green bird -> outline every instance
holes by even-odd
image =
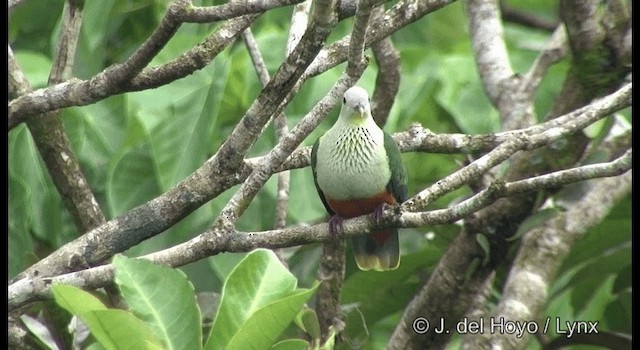
[[[372,116],[368,94],[366,90],[355,85],[345,92],[339,117],[333,127],[317,140],[312,148],[311,163],[314,180],[319,196],[331,217],[329,224],[332,235],[336,236],[341,228],[343,219],[372,214],[374,220],[379,220],[383,212],[384,204],[395,205],[406,201],[408,197],[406,175],[399,150],[394,140],[376,124]],[[390,270],[398,267],[400,258],[398,235],[398,229],[392,228],[370,233],[369,235],[352,238],[351,242],[358,267],[362,270]]]

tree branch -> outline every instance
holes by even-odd
[[[334,17],[335,5],[335,0],[324,0],[316,3],[311,23],[301,40],[251,106],[243,118],[237,125],[227,140],[220,148],[215,157],[228,166],[234,168],[241,165],[245,154],[260,134],[271,116],[279,113],[278,108],[284,100],[285,96],[293,89],[296,82],[321,48],[324,41],[338,20]],[[241,189],[234,195],[223,209],[215,224],[219,227],[232,227],[244,211],[257,192],[267,180],[271,173],[256,169],[244,183]],[[270,153],[276,151],[276,147]]]
[[[473,0],[468,3],[469,28],[475,60],[485,92],[493,104],[498,110],[502,119],[503,130],[510,130],[533,125],[535,121],[531,92],[522,88],[521,78],[515,74],[511,66],[505,43],[502,24],[500,17],[499,0]]]
[[[378,64],[378,73],[376,78],[375,87],[372,98],[372,114],[376,122],[380,127],[384,126],[399,89],[400,79],[400,56],[397,50],[396,50],[390,37],[388,37],[371,45],[374,56]],[[374,18],[381,17],[384,13],[384,8],[380,6],[374,9]]]
[[[16,59],[10,46],[8,44],[8,89],[9,97],[12,98],[22,95],[31,91],[31,87],[29,81],[20,67]]]
[[[140,206],[133,209],[89,232],[80,238],[67,244],[17,276],[13,281],[29,276],[51,276],[60,274],[72,268],[78,252],[82,252],[82,259],[86,261],[101,261],[127,249],[142,241],[163,231],[208,201],[229,188],[245,180],[256,164],[265,162],[264,156],[247,160],[244,167],[235,173],[225,173],[210,159],[200,168],[168,192]],[[417,133],[412,131],[400,134],[400,144],[404,151],[421,148],[438,150],[444,148],[439,144],[434,147],[424,146],[427,141],[433,139],[443,139],[442,144],[451,146],[447,151],[458,149],[486,149],[508,140],[519,138],[521,134],[531,135],[542,132],[547,129],[554,130],[555,138],[546,139],[548,143],[559,138],[558,131],[564,123],[571,124],[579,113],[575,112],[567,115],[527,129],[493,135],[453,135],[449,141],[445,135],[440,136],[424,132]],[[616,92],[580,110],[593,117],[605,115],[631,105],[631,83]],[[309,165],[309,155],[310,149],[305,149],[294,152],[288,159],[287,166],[291,168],[303,167]],[[415,135],[416,142],[407,142],[404,135]],[[433,199],[430,191],[424,195]],[[325,105],[317,108],[327,108],[332,105]],[[277,171],[282,171],[283,167],[278,167]],[[334,97],[339,100],[340,95]]]
[[[9,102],[9,130],[22,122],[28,117],[52,110],[75,106],[87,105],[119,93],[154,88],[185,76],[205,66],[225,47],[231,42],[261,14],[252,14],[260,9],[289,5],[288,1],[263,2],[241,6],[228,4],[217,7],[217,11],[227,11],[230,7],[242,13],[253,13],[248,15],[235,18],[227,22],[206,40],[175,60],[157,67],[143,69],[164,46],[186,19],[205,18],[215,9],[207,8],[193,8],[189,0],[177,0],[171,4],[161,22],[152,35],[123,63],[110,66],[100,73],[88,80],[73,80],[35,91],[15,99]]]
[[[546,72],[548,71],[549,67],[567,55],[568,51],[566,33],[564,27],[560,26],[553,32],[550,40],[545,47],[540,53],[523,79],[522,84],[522,89],[530,96],[534,96]]]
[[[79,162],[72,148],[59,116],[59,111],[51,111],[35,118],[27,119],[27,125],[41,156],[66,208],[74,220],[77,231],[81,234],[104,223],[105,219],[86,178],[82,172]],[[53,65],[49,78],[49,84],[56,84],[62,82],[70,77],[75,58],[76,47],[82,21],[82,8],[73,1],[67,0],[64,4],[60,33]]]
[[[466,183],[473,177],[478,176],[505,160],[520,150],[529,150],[540,147],[550,142],[572,134],[601,118],[606,117],[620,108],[624,108],[631,104],[631,84],[627,84],[615,93],[596,101],[591,104],[568,114],[545,123],[532,127],[523,130],[520,135],[501,144],[493,150],[462,169],[448,176],[415,196],[402,205],[410,211],[419,210],[428,206],[432,201],[450,191],[458,188]]]
[[[192,6],[188,7],[182,17],[183,23],[208,23],[225,20],[245,15],[252,14],[262,13],[275,8],[296,4],[303,2],[305,0],[252,0],[243,2],[231,2],[216,6],[208,6],[204,7]]]
[[[384,15],[372,20],[368,27],[365,44],[365,49],[373,43],[377,42],[389,36],[393,33],[427,15],[455,1],[451,0],[421,1],[417,0],[399,0],[393,7],[386,11]],[[350,34],[343,38],[329,45],[321,50],[317,57],[304,74],[310,77],[318,75],[344,62],[348,59],[348,54],[350,39]]]
[[[523,25],[531,28],[540,29],[551,32],[555,30],[559,25],[558,21],[549,20],[545,18],[523,11],[518,10],[508,5],[505,0],[500,0],[500,8],[502,15],[502,19],[506,22],[510,22]]]
[[[374,230],[393,226],[404,228],[453,223],[502,198],[590,179],[621,175],[631,169],[631,149],[622,156],[612,162],[588,165],[515,182],[498,182],[468,199],[448,208],[422,212],[408,212],[399,208],[386,209],[380,222],[376,223],[367,215],[362,216],[344,221],[344,237],[349,238],[364,235]],[[234,229],[224,232],[217,228],[213,228],[189,241],[165,250],[142,257],[158,263],[176,267],[196,261],[202,258],[224,252],[246,252],[260,247],[271,248],[287,247],[304,244],[332,241],[327,222],[315,225],[258,232],[241,232]],[[86,289],[95,289],[103,286],[113,278],[112,265],[105,265],[54,277],[24,279],[9,285],[9,308],[13,309],[31,301],[50,297],[50,285],[57,283],[71,284]],[[413,332],[410,327],[415,317],[409,320],[409,332]],[[413,308],[408,308],[413,312],[419,311]],[[407,321],[406,311],[403,321]]]
[[[469,32],[471,39],[477,67],[483,84],[485,92],[495,106],[499,107],[501,104],[500,99],[505,93],[509,91],[506,83],[511,79],[514,74],[507,52],[500,16],[499,0],[470,0],[467,7],[467,11],[469,18]]]
[[[589,181],[591,190],[571,207],[549,220],[545,224],[526,233],[507,279],[502,297],[495,313],[496,317],[503,317],[507,320],[520,321],[537,319],[546,301],[548,291],[561,264],[576,241],[590,228],[601,221],[618,201],[630,193],[632,176],[629,172],[621,176]],[[490,346],[508,349],[519,349],[527,343],[529,337],[517,337],[512,334],[492,334],[490,338]],[[584,166],[584,172],[595,171],[593,166]],[[631,150],[625,153],[630,158]]]

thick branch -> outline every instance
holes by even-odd
[[[8,92],[11,99],[29,92],[31,88],[29,81],[20,67],[16,59],[10,46],[8,46]]]
[[[469,31],[471,38],[475,59],[486,93],[495,106],[500,106],[500,100],[503,95],[509,92],[508,87],[505,83],[512,77],[514,73],[508,57],[503,31],[498,0],[470,0],[467,6],[469,19]]]
[[[389,36],[393,33],[414,22],[426,15],[435,11],[455,1],[454,0],[419,1],[417,0],[401,0],[391,8],[385,12],[385,14],[374,19],[370,23],[366,35],[365,48]],[[322,73],[346,61],[348,57],[350,39],[349,35],[325,47],[304,74],[311,77]]]
[[[254,20],[258,17],[259,13],[235,18],[227,22],[205,41],[178,58],[164,65],[143,69],[175,33],[181,24],[185,22],[185,18],[190,18],[204,12],[208,12],[209,8],[193,8],[188,0],[179,0],[171,4],[160,24],[151,36],[125,62],[111,66],[88,80],[73,80],[35,91],[11,101],[9,105],[9,129],[23,122],[26,117],[36,115],[47,111],[74,106],[81,106],[93,103],[115,94],[152,88],[159,86],[188,75],[205,66],[225,47]],[[245,6],[228,5],[217,10],[232,6],[241,13],[253,13],[264,8],[268,9],[274,7],[288,5],[289,1],[271,3],[249,4]]]
[[[235,173],[227,173],[219,168],[212,158],[201,167],[174,188],[147,203],[131,210],[91,231],[84,236],[62,247],[48,257],[37,263],[15,278],[17,279],[27,276],[50,276],[60,274],[74,266],[73,262],[78,252],[82,252],[82,259],[86,261],[101,261],[163,231],[208,201],[232,186],[244,181],[257,163],[264,163],[264,156],[247,161],[247,166]],[[426,132],[409,132],[400,134],[400,145],[406,150],[414,150],[418,148],[430,148],[424,146],[425,140],[434,139],[444,139],[443,145],[453,145],[446,150],[493,147],[498,143],[517,138],[522,134],[541,132],[547,129],[560,130],[561,123],[571,123],[579,114],[575,112],[567,115],[527,129],[496,135],[480,135],[476,138],[468,135],[453,135],[451,140]],[[631,105],[631,83],[616,92],[580,110],[593,117],[603,116]],[[309,162],[309,148],[292,153],[286,165],[290,168],[307,166]],[[556,131],[547,134],[547,142],[559,139],[561,134]],[[406,142],[404,135],[415,135],[416,142]],[[575,131],[579,129],[570,129],[566,132]],[[439,145],[434,149],[443,149]],[[284,170],[280,166],[277,171]]]
[[[378,73],[376,79],[374,92],[372,98],[372,115],[376,122],[381,127],[385,125],[390,111],[398,91],[400,83],[400,56],[397,50],[396,50],[390,37],[388,37],[371,45],[374,56],[378,64]],[[374,17],[382,16],[383,12],[383,7],[374,8]]]
[[[76,228],[79,233],[84,233],[105,222],[105,218],[82,171],[78,160],[71,146],[59,115],[59,111],[52,111],[37,117],[28,119],[27,124],[35,143],[56,188],[59,193],[66,208],[74,220]],[[52,69],[49,78],[49,84],[54,84],[62,82],[70,77],[75,58],[76,47],[82,21],[82,9],[73,1],[66,1],[64,5],[61,28]]]
[[[526,233],[522,240],[522,244],[516,257],[504,288],[503,295],[494,316],[514,321],[535,320],[544,307],[548,292],[560,266],[576,241],[590,228],[601,221],[618,201],[630,193],[632,176],[629,172],[622,176],[605,179],[590,180],[591,190],[571,207],[557,215],[542,226]],[[492,334],[490,338],[490,346],[506,349],[520,349],[527,343],[529,337],[517,337],[512,334]]]
[[[251,106],[241,121],[232,132],[228,139],[220,148],[216,156],[220,162],[234,168],[241,165],[245,154],[260,134],[272,115],[279,113],[278,109],[287,94],[293,87],[318,52],[337,21],[334,15],[335,7],[335,0],[324,0],[316,3],[311,23],[302,39],[278,70],[267,86],[262,91]],[[246,180],[242,187],[222,210],[220,215],[215,224],[217,226],[232,226],[248,206],[253,197],[272,173],[254,170],[252,176],[256,181]]]
[[[631,169],[631,150],[618,159],[607,163],[595,164],[510,183],[499,182],[480,192],[472,197],[449,208],[416,213],[408,212],[394,208],[386,210],[380,223],[376,223],[367,215],[344,221],[343,237],[348,238],[367,234],[373,230],[388,227],[415,227],[453,223],[490,204],[499,198],[506,197],[594,178],[620,175]],[[156,262],[171,266],[179,266],[222,252],[238,252],[249,251],[260,247],[276,248],[329,241],[333,239],[327,223],[310,226],[295,227],[278,230],[245,233],[233,230],[225,232],[215,227],[191,240],[174,247],[144,257]],[[21,280],[9,286],[9,307],[14,308],[32,300],[49,297],[51,283],[67,283],[88,289],[99,288],[112,279],[112,271],[110,265],[98,267],[50,278],[30,278]]]
[[[468,182],[471,178],[487,171],[508,158],[519,150],[532,149],[540,147],[546,144],[551,140],[570,135],[578,131],[599,119],[609,115],[619,109],[631,105],[631,85],[630,83],[613,94],[596,101],[589,105],[546,123],[525,129],[520,136],[503,143],[490,152],[473,162],[463,169],[471,169],[471,171],[457,171],[429,188],[419,193],[412,199],[402,204],[409,210],[418,210],[427,206],[435,199],[443,195],[443,191],[455,189]],[[617,106],[613,108],[609,108],[613,105]]]

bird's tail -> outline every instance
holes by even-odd
[[[369,235],[357,237],[351,239],[354,254],[358,267],[362,270],[372,270],[383,271],[396,269],[399,265],[400,256],[399,252],[398,229],[389,229],[387,230],[375,232]]]

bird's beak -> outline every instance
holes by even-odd
[[[365,116],[365,109],[364,105],[359,104],[355,106],[355,110],[360,118],[364,118]]]

